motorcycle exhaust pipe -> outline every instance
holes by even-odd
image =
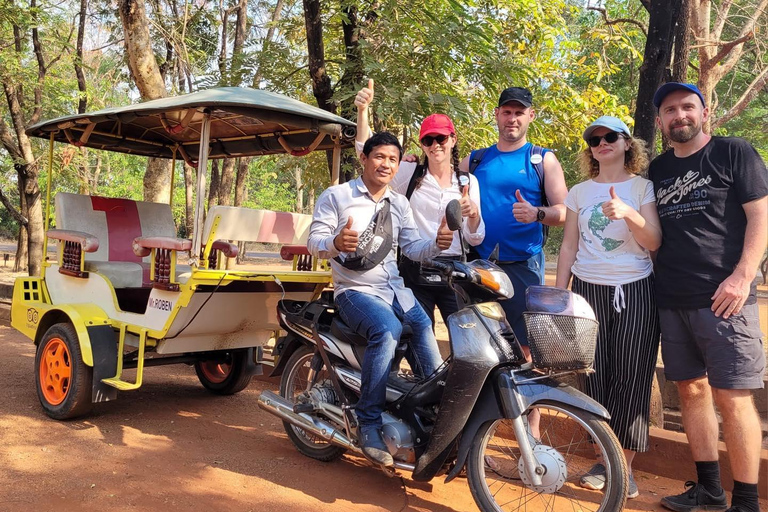
[[[305,414],[301,414],[293,412],[293,404],[275,393],[270,391],[264,391],[259,395],[257,403],[260,408],[276,416],[289,423],[310,433],[318,436],[331,443],[360,454],[362,453],[361,449],[357,446],[341,432],[328,423]]]

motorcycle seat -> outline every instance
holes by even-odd
[[[335,316],[332,321],[330,326],[331,332],[336,338],[347,343],[364,347],[367,346],[367,339],[350,328],[339,316]],[[403,331],[401,337],[401,343],[406,339],[412,337],[412,328],[408,325],[403,325]]]

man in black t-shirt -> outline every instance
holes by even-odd
[[[671,142],[672,149],[654,159],[649,168],[649,177],[654,184],[662,233],[662,244],[656,260],[655,278],[662,334],[662,353],[667,379],[675,381],[680,395],[683,422],[697,470],[698,481],[681,494],[662,498],[662,505],[674,511],[725,510],[728,503],[720,481],[718,457],[718,423],[712,399],[723,417],[723,431],[734,478],[731,512],[759,512],[757,487],[761,444],[761,428],[750,390],[762,388],[765,363],[758,317],[755,280],[757,267],[768,242],[768,170],[755,149],[743,139],[711,136],[701,130],[709,115],[702,94],[695,85],[671,82],[661,86],[654,96],[654,103],[658,110],[657,125]]]

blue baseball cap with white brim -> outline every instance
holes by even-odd
[[[603,127],[615,132],[623,134],[628,137],[632,137],[630,131],[626,124],[619,118],[612,116],[601,116],[586,128],[583,134],[583,140],[587,141],[591,137],[593,132],[598,128]]]
[[[698,96],[703,106],[706,107],[705,100],[702,93],[695,84],[676,82],[668,82],[659,87],[659,88],[655,93],[653,99],[653,104],[658,109],[666,96],[671,93],[678,90],[685,90]]]

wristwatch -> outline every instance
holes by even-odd
[[[536,219],[538,222],[542,222],[545,218],[546,214],[544,210],[541,208],[537,208],[537,214]]]

